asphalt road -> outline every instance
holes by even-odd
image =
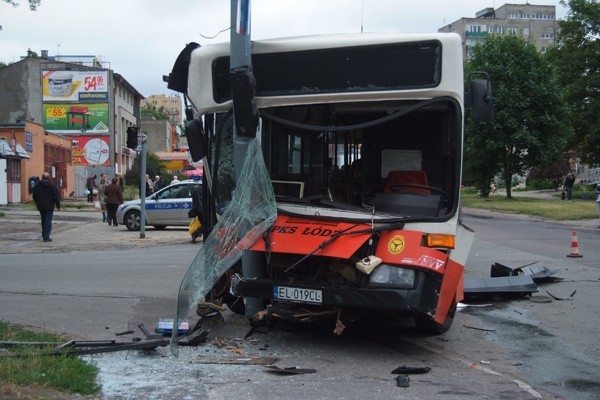
[[[417,335],[410,324],[393,327],[351,323],[341,336],[334,335],[332,325],[300,327],[283,324],[251,334],[247,320],[228,311],[206,322],[203,328],[211,330],[206,345],[182,348],[179,359],[171,356],[167,347],[151,352],[120,352],[89,357],[100,367],[103,399],[160,399],[175,396],[182,399],[265,398],[328,399],[390,398],[593,399],[600,393],[599,346],[596,342],[599,314],[596,295],[598,287],[597,233],[593,226],[576,226],[468,210],[464,222],[478,231],[465,272],[466,277],[488,276],[491,263],[544,261],[557,270],[564,281],[543,286],[537,295],[545,295],[544,289],[563,296],[578,290],[571,300],[538,303],[527,299],[492,301],[485,307],[468,307],[459,313],[449,333],[428,339]],[[158,318],[173,316],[177,286],[199,247],[190,243],[187,229],[148,230],[144,238],[121,227],[115,229],[99,222],[98,213],[58,213],[52,243],[43,243],[40,239],[37,213],[20,211],[0,220],[0,319],[64,333],[69,338],[106,339],[128,329],[136,333],[118,338],[125,341],[140,335],[138,323],[153,330]],[[431,373],[411,376],[410,388],[398,388],[390,370],[402,365],[431,367]],[[267,373],[261,364],[270,362],[281,367],[315,368],[315,374],[278,376]],[[566,258],[570,242],[569,231],[578,228],[583,258]]]

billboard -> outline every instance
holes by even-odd
[[[71,134],[83,132],[90,133],[109,133],[109,108],[108,103],[43,103],[43,121],[44,129],[50,132],[64,134]]]
[[[73,143],[72,154],[72,166],[110,166],[109,136],[73,136],[72,139]]]
[[[63,101],[72,102],[108,102],[108,86],[107,71],[103,70],[85,71],[57,70],[51,71],[42,71],[42,88],[43,102]]]

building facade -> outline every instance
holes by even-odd
[[[505,4],[497,9],[487,8],[477,12],[474,18],[464,17],[439,29],[438,32],[457,32],[461,37],[464,49],[464,55],[467,59],[471,54],[472,49],[475,45],[484,41],[489,35],[498,34],[514,34],[520,36],[528,43],[535,46],[537,50],[543,53],[551,46],[555,46],[558,26],[556,19],[555,6],[541,5],[526,4]]]
[[[177,95],[173,96],[159,95],[152,95],[141,101],[141,108],[150,107],[155,109],[159,111],[162,110],[169,116],[169,122],[173,125],[178,125],[182,123],[182,104],[181,97]]]
[[[6,197],[0,196],[0,204],[24,202],[32,200],[32,187],[30,183],[41,177],[44,172],[48,172],[57,188],[62,199],[74,194],[74,187],[72,159],[72,150],[73,142],[69,137],[45,131],[41,124],[29,121],[19,123],[13,124],[0,124],[0,142],[8,143],[10,147],[9,153],[0,150],[0,158],[4,158],[6,163],[5,169],[0,169],[0,179],[4,175],[4,179],[0,180],[0,193],[6,193]],[[9,154],[11,149],[13,154]]]
[[[67,180],[73,183],[73,191],[79,197],[84,190],[87,177],[94,172],[97,176],[104,172],[109,176],[125,173],[133,163],[136,152],[126,148],[126,129],[130,126],[139,126],[141,115],[140,102],[143,97],[124,77],[108,69],[52,60],[50,57],[28,57],[0,69],[0,124],[18,124],[26,122],[41,124],[45,132],[70,138],[72,145],[71,161],[73,177]]]

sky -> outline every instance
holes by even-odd
[[[110,69],[120,74],[144,96],[176,94],[167,87],[161,76],[169,74],[178,55],[187,43],[194,42],[204,45],[229,41],[230,0],[42,0],[37,12],[30,11],[27,0],[17,0],[22,4],[14,8],[0,0],[0,61],[5,63],[18,62],[30,49],[38,54],[47,49],[50,55],[95,55],[108,64]],[[475,13],[487,7],[498,8],[507,2],[495,0],[251,0],[251,37],[256,39],[327,33],[388,32],[436,32],[441,27],[464,17],[474,17]],[[557,18],[565,18],[567,10],[556,0],[529,0],[530,5],[555,5]],[[512,0],[510,4],[525,4],[524,0]]]

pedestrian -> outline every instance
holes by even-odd
[[[60,211],[60,199],[57,188],[50,180],[50,175],[48,172],[44,172],[41,181],[36,186],[33,193],[33,198],[41,217],[42,233],[43,242],[51,242],[52,240],[50,236],[52,228],[52,220],[55,207]]]
[[[151,195],[154,191],[154,183],[147,173],[146,176],[146,196],[147,196]]]
[[[102,218],[103,218],[102,222],[106,222],[108,220],[107,219],[106,197],[104,192],[106,187],[109,183],[108,178],[107,180],[106,174],[102,173],[101,176],[98,186],[98,200],[100,204],[100,209],[102,213]]]
[[[158,175],[156,175],[154,182],[154,192],[156,192],[161,189],[164,188],[164,182],[160,176]]]
[[[176,184],[174,183],[178,183],[180,182],[177,176],[175,176],[177,175],[173,176],[173,180],[171,181],[171,185]]]
[[[118,185],[123,189],[124,189],[124,183],[122,174],[117,174],[118,181]]]
[[[192,209],[188,212],[188,216],[194,218],[190,225],[190,234],[192,237],[192,243],[196,243],[198,238],[202,235],[202,212],[203,206],[202,189],[202,185],[197,185],[192,191]]]
[[[600,220],[600,184],[597,184],[596,189],[596,193],[597,197],[596,200],[598,212],[599,218]],[[599,227],[600,229],[600,226]]]
[[[123,203],[123,190],[118,184],[118,179],[119,178],[115,177],[111,180],[111,184],[107,185],[104,192],[106,197],[107,217],[108,225],[118,226],[117,215],[117,210],[119,205]]]
[[[87,179],[86,183],[87,195],[87,201],[89,202],[93,202],[94,200],[94,190],[96,187],[96,181],[95,183],[96,175],[94,174],[90,174],[90,175]]]
[[[564,188],[566,190],[567,200],[571,200],[572,199],[572,195],[573,187],[575,182],[575,178],[573,174],[572,173],[568,173],[565,179]]]

